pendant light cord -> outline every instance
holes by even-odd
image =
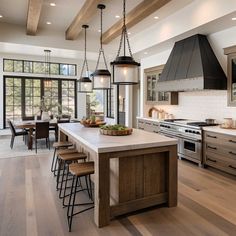
[[[117,55],[116,57],[118,58],[120,55],[121,50],[122,46],[123,43],[124,45],[124,56],[126,56],[126,42],[127,44],[129,53],[132,58],[133,58],[133,56],[130,45],[128,37],[127,29],[126,24],[126,0],[123,0],[123,23],[121,36],[120,43]]]
[[[103,36],[103,10],[104,9],[100,8],[101,12],[100,17],[101,26],[100,24],[100,46],[98,59],[97,61],[96,68],[95,70],[99,69],[98,68],[101,56],[101,54],[102,54],[106,70],[108,70],[108,68],[106,60],[104,51],[103,47],[102,43],[103,44],[102,40],[103,42],[102,34]]]
[[[85,42],[84,46],[85,44],[84,51],[85,49],[84,54],[84,60],[81,72],[81,76],[80,77],[84,76],[83,75],[84,67],[86,67],[86,71],[88,72],[89,71],[87,59],[87,33],[86,28],[88,27],[84,27],[85,35]]]

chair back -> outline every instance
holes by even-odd
[[[21,118],[23,119],[21,120],[25,121],[34,120],[34,116],[26,116]]]
[[[7,122],[10,128],[12,135],[16,135],[16,132],[15,128],[12,123],[11,120],[8,119]]]
[[[49,136],[49,122],[36,122],[35,138],[38,139],[44,138],[48,138]]]

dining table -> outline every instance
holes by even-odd
[[[42,120],[29,120],[25,121],[21,120],[22,121],[16,121],[13,123],[15,128],[20,129],[27,129],[28,131],[28,149],[31,150],[32,150],[33,142],[33,133],[36,127],[36,122],[46,122]],[[57,125],[57,119],[52,119],[48,121],[50,126],[56,127]]]

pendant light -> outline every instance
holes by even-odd
[[[51,57],[50,53],[51,55],[51,50],[46,50],[45,48],[44,52],[45,54],[45,70],[44,85],[46,87],[51,87],[51,83],[52,83],[50,76],[51,78],[50,73],[51,75],[50,70],[50,63]]]
[[[102,23],[103,9],[105,9],[105,5],[101,4],[98,4],[97,8],[101,10],[101,16],[100,14],[101,19],[101,23],[100,34],[101,32],[100,39],[100,45],[99,54],[95,71],[92,75],[93,77],[93,89],[98,90],[103,90],[110,89],[111,83],[111,74],[108,69],[104,51],[102,44],[103,25]],[[106,69],[98,69],[99,64],[101,55],[102,55]]]
[[[86,49],[87,38],[86,31],[89,26],[87,25],[82,25],[82,28],[84,28],[85,34],[85,46],[84,50],[85,50],[83,66],[82,67],[80,79],[78,81],[79,85],[79,89],[78,92],[83,93],[91,93],[92,91],[92,82],[89,77],[88,74],[89,72],[87,58],[86,52],[87,48]],[[84,77],[83,74],[85,68],[86,70],[86,74]]]
[[[113,84],[122,85],[131,85],[138,84],[139,82],[139,69],[140,63],[136,62],[133,57],[130,46],[126,25],[126,2],[127,1],[123,0],[123,24],[121,37],[118,51],[116,59],[112,62],[111,61],[112,68]],[[127,42],[128,49],[130,56],[126,56],[126,44]],[[120,56],[121,49],[122,47],[122,42],[123,44],[123,56]]]

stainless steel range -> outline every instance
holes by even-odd
[[[197,163],[198,163],[201,167],[203,158],[202,157],[202,127],[204,126],[208,126],[208,124],[204,122],[195,121],[184,119],[171,119],[160,122],[160,134],[162,134],[169,137],[176,138],[178,139],[178,155],[180,159],[183,158],[193,161]]]

